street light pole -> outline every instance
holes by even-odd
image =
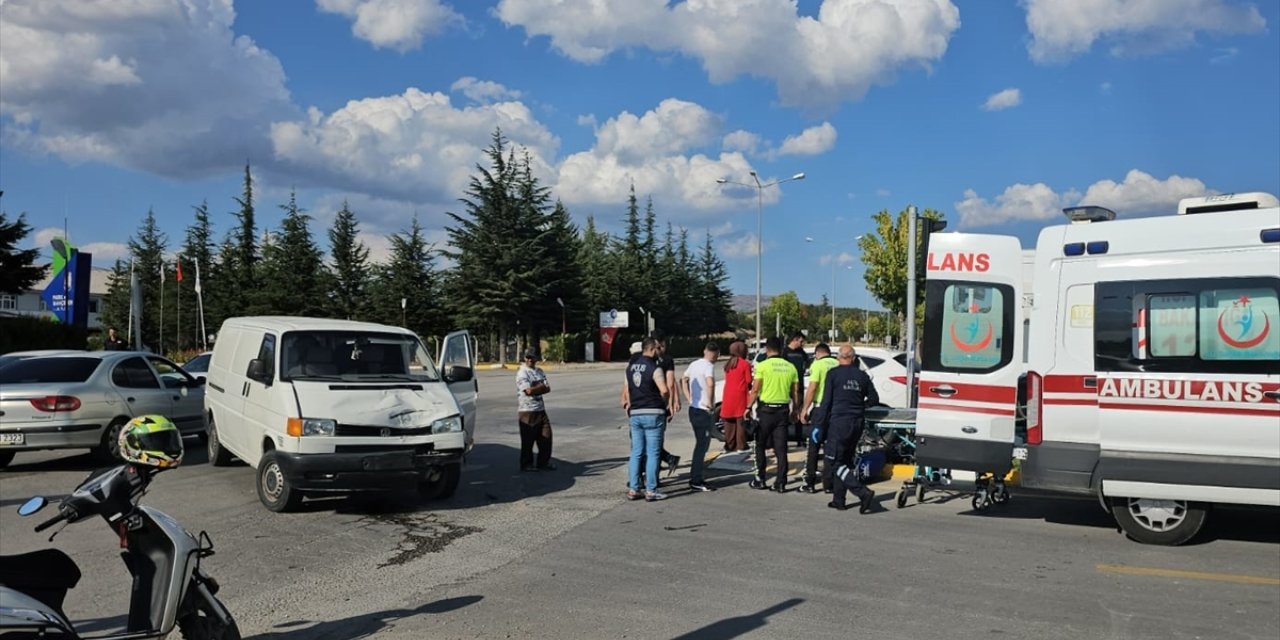
[[[791,177],[762,184],[756,171],[751,169],[750,174],[755,184],[732,181],[724,178],[717,179],[717,184],[732,184],[757,189],[758,197],[756,284],[756,332],[755,337],[758,349],[762,331],[762,231],[763,209],[763,190],[790,181],[804,180],[805,176],[803,172],[796,173]]]

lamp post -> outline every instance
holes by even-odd
[[[762,321],[761,317],[762,303],[761,283],[762,263],[761,259],[762,251],[763,192],[765,188],[776,186],[785,182],[803,180],[806,175],[802,172],[796,173],[792,177],[773,181],[768,183],[761,183],[756,171],[752,169],[750,173],[755,185],[721,178],[716,180],[718,184],[730,184],[757,189],[758,197],[757,244],[756,279],[756,332],[755,337],[758,346],[762,333]]]

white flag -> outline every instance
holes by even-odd
[[[163,286],[166,280],[165,268],[165,264],[163,260],[161,260],[160,265],[160,281]]]
[[[195,262],[195,275],[194,290],[197,294],[201,294],[201,288],[200,269],[198,259]]]

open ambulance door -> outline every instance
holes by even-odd
[[[972,234],[940,234],[932,236],[927,266],[924,324],[921,343],[922,368],[918,383],[916,463],[930,467],[1006,474],[1012,464],[1019,379],[1024,368],[1022,307],[1023,285],[1022,249],[1016,237]]]
[[[440,352],[440,366],[450,390],[462,412],[466,446],[468,450],[473,446],[477,409],[478,383],[475,378],[476,357],[473,342],[468,331],[462,330],[447,334],[441,343]]]

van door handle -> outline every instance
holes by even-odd
[[[973,434],[977,433],[978,429],[972,426],[966,426],[961,429],[963,433],[969,434]]]
[[[1269,391],[1264,393],[1265,396],[1275,400],[1280,401],[1280,391]]]
[[[944,397],[949,397],[957,393],[957,390],[949,386],[935,386],[928,389],[931,393]]]
[[[133,397],[128,397],[127,396],[126,401],[130,403],[135,402],[135,398]]]
[[[1089,389],[1097,389],[1097,380],[1096,376],[1085,376],[1082,382],[1084,388]]]
[[[179,395],[175,395],[171,398],[175,401],[181,401],[182,397]]]

